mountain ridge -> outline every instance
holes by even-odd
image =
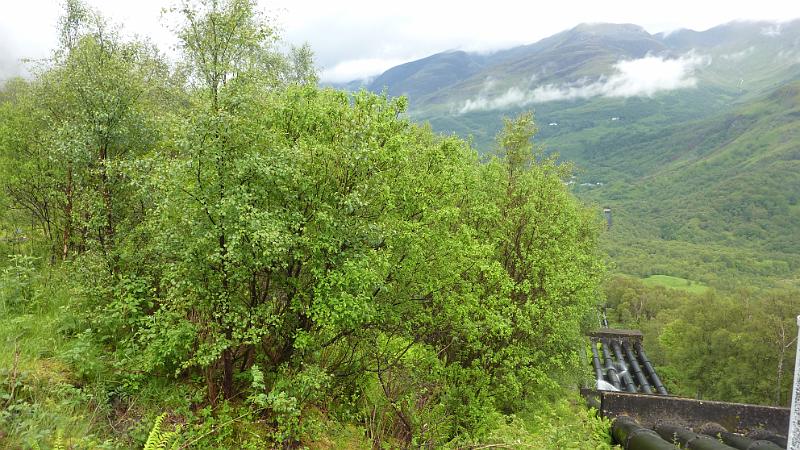
[[[584,76],[598,75],[619,60],[640,58],[648,54],[670,56],[676,56],[696,48],[721,45],[727,42],[738,42],[743,33],[748,39],[758,34],[769,38],[765,30],[779,34],[788,30],[795,33],[800,26],[800,18],[785,22],[755,21],[733,21],[701,31],[681,29],[666,33],[649,33],[643,27],[634,24],[584,23],[532,43],[486,53],[448,50],[393,67],[369,80],[354,80],[348,83],[338,84],[337,87],[363,87],[375,92],[387,91],[392,96],[407,95],[414,105],[420,97],[433,94],[440,89],[448,86],[443,83],[428,83],[424,76],[446,80],[459,89],[467,88],[475,82],[472,77],[497,77],[499,70],[509,70],[513,73],[532,69],[545,70],[553,66],[554,58],[569,56],[575,59],[573,66],[559,67],[544,76],[542,80],[553,79],[575,81]],[[452,59],[454,54],[466,62],[467,67],[454,64],[440,64],[445,60]],[[433,101],[441,99],[439,94]]]
[[[480,152],[489,152],[502,118],[533,108],[539,125],[538,144],[577,165],[574,193],[587,201],[612,206],[618,213],[606,247],[622,271],[645,276],[651,273],[664,273],[713,283],[745,276],[800,280],[800,244],[799,235],[800,161],[800,19],[784,22],[731,22],[702,31],[684,30],[652,34],[634,24],[582,24],[536,42],[473,58],[469,52],[439,54],[390,69],[367,85],[368,89],[409,97],[411,119],[429,123],[437,131],[471,137]]]

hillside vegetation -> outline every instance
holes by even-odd
[[[800,295],[799,138],[800,122],[800,24],[731,23],[709,30],[653,35],[636,25],[584,24],[539,42],[486,55],[451,51],[393,68],[355,92],[319,87],[311,48],[285,46],[253,0],[206,0],[182,3],[166,12],[175,23],[181,59],[172,64],[149,41],[132,38],[78,0],[68,0],[60,22],[59,45],[28,79],[9,80],[0,92],[0,446],[11,448],[566,448],[609,449],[608,423],[576,398],[577,386],[592,386],[585,335],[605,313],[612,326],[638,328],[670,392],[688,397],[787,405]],[[612,225],[604,231],[601,207],[612,208]]]
[[[800,128],[797,93],[800,76],[800,20],[778,25],[764,22],[733,22],[700,32],[688,30],[652,35],[636,25],[584,24],[535,43],[483,56],[441,54],[393,68],[371,82],[369,89],[408,94],[413,118],[430,122],[435,130],[472,137],[478,148],[488,152],[500,117],[535,108],[541,146],[547,151],[576,164],[573,192],[593,204],[613,208],[615,225],[603,243],[619,271],[638,275],[665,274],[726,286],[733,280],[762,285],[793,284],[798,277],[798,184],[796,164],[800,150],[797,135]],[[445,69],[459,80],[443,87],[431,82],[445,59],[451,64],[464,64],[470,70]],[[658,85],[658,72],[677,68],[684,71],[681,76]]]
[[[566,189],[571,169],[533,148],[534,123],[530,113],[505,121],[494,155],[482,160],[464,139],[441,136],[408,120],[405,100],[363,92],[355,95],[318,87],[308,47],[279,51],[275,32],[250,0],[211,1],[187,4],[170,12],[177,21],[183,60],[174,68],[149,43],[127,38],[79,0],[66,2],[58,48],[32,79],[8,82],[0,104],[0,156],[3,239],[0,266],[0,362],[0,447],[160,448],[341,448],[515,446],[538,448],[609,448],[608,425],[570,395],[587,371],[579,352],[596,310],[603,266],[598,247],[600,221]]]
[[[565,183],[600,216],[603,208],[612,208],[612,226],[599,238],[612,274],[603,285],[610,325],[643,330],[647,349],[671,393],[690,397],[778,405],[788,404],[796,329],[795,317],[800,308],[800,258],[799,159],[800,145],[800,20],[778,24],[763,22],[733,22],[702,31],[685,30],[653,35],[634,25],[584,24],[534,43],[471,59],[469,53],[447,61],[469,61],[470,71],[448,70],[462,78],[444,87],[426,82],[445,55],[438,55],[391,69],[367,86],[371,89],[408,94],[411,118],[429,122],[436,131],[470,137],[481,152],[490,152],[500,118],[533,108],[539,129],[538,142],[544,152],[575,163],[575,175]]]

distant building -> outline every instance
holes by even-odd
[[[611,230],[610,229],[612,225],[612,217],[611,208],[607,207],[606,206],[603,210],[604,215],[607,223],[607,229]]]

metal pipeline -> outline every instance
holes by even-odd
[[[603,370],[599,358],[597,348],[597,342],[593,340],[591,342],[592,358],[592,362],[595,372],[597,380],[604,380],[603,374]]]
[[[785,446],[780,446],[762,438],[750,436],[747,437],[740,434],[729,433],[725,428],[715,422],[710,422],[705,424],[696,431],[699,433],[708,435],[716,439],[720,440],[726,444],[739,450],[785,450]]]
[[[668,393],[647,357],[641,344],[638,341],[635,345],[636,350],[648,375],[652,381],[655,387],[658,394],[664,395],[668,395]]]
[[[727,432],[714,433],[714,437],[718,437],[720,439],[726,444],[739,450],[785,450],[785,447],[781,447],[767,440],[754,440],[747,437]]]
[[[660,424],[655,427],[655,431],[660,437],[669,442],[673,442],[680,445],[680,448],[692,450],[735,450],[735,449],[717,440],[710,436],[698,434],[679,426],[667,424]]]
[[[627,450],[676,450],[674,445],[664,440],[655,431],[640,426],[636,421],[629,417],[625,416],[621,416],[616,418],[612,424],[611,429],[612,436],[617,443],[621,445]]]
[[[778,435],[768,431],[764,430],[754,430],[748,434],[748,437],[755,440],[764,440],[772,442],[779,447],[784,449],[788,446],[788,442],[787,437]]]
[[[629,362],[629,370],[633,371],[634,375],[638,381],[641,389],[643,393],[648,394],[652,394],[652,390],[648,382],[646,377],[642,371],[632,350],[628,342],[622,341],[622,346]]]
[[[628,366],[625,362],[620,346],[619,342],[615,340],[611,343],[613,351],[622,369],[621,373],[624,386],[628,392],[637,394],[638,390],[632,379],[630,375]]]
[[[602,346],[602,350],[604,362],[604,366],[607,377],[610,383],[617,389],[621,389],[621,385],[620,378],[617,371],[614,366],[610,348],[607,340],[603,339],[601,340]]]

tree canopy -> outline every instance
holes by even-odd
[[[252,0],[185,1],[171,11],[181,19],[177,30],[184,56],[175,68],[147,43],[126,39],[79,1],[67,2],[60,48],[29,82],[20,82],[0,107],[0,158],[8,201],[36,226],[36,235],[52,261],[65,260],[82,288],[80,302],[87,335],[114,356],[119,382],[133,393],[144,376],[201,384],[208,406],[243,401],[274,426],[273,440],[280,445],[295,446],[307,428],[309,410],[319,408],[364,422],[375,445],[436,446],[485,434],[497,414],[519,412],[526,402],[581,374],[577,350],[596,299],[602,269],[596,247],[598,219],[571,196],[564,184],[571,170],[533,148],[533,115],[508,120],[498,138],[498,154],[483,162],[465,140],[440,136],[406,118],[406,100],[363,92],[352,94],[318,87],[308,46],[279,52],[276,32]]]

